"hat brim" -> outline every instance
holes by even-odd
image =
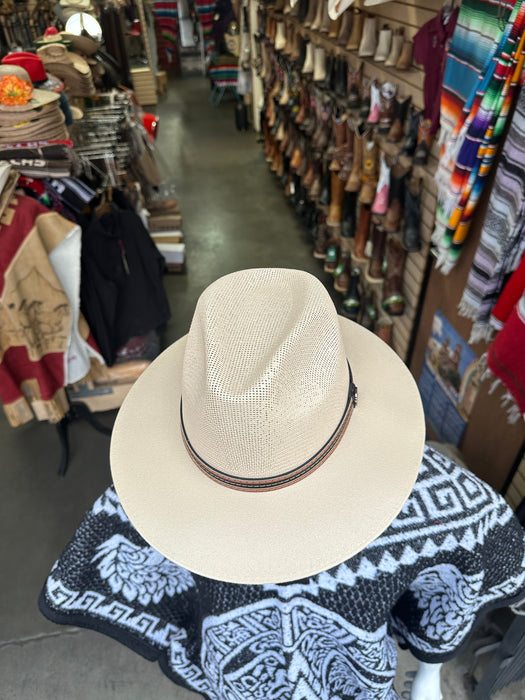
[[[358,401],[346,431],[336,450],[313,474],[291,486],[279,490],[259,493],[243,493],[217,484],[199,470],[188,455],[182,439],[180,425],[181,374],[186,338],[180,339],[163,352],[134,384],[117,416],[111,442],[111,470],[117,493],[130,521],[147,542],[167,558],[197,574],[224,581],[248,584],[279,583],[309,577],[339,564],[359,552],[384,531],[401,510],[415,483],[421,462],[425,436],[424,415],[417,385],[405,364],[385,342],[361,326],[341,317],[340,324],[347,355],[358,390]]]
[[[39,108],[49,104],[59,99],[59,94],[48,90],[33,88],[32,93],[32,99],[25,105],[9,106],[0,104],[0,111],[11,112],[25,112]]]

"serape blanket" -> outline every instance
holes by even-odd
[[[522,0],[495,3],[488,0],[465,0],[461,7],[448,55],[442,92],[442,152],[436,177],[438,185],[438,201],[435,229],[431,240],[438,246],[438,267],[446,274],[453,268],[457,261],[471,224],[472,218],[496,153],[523,66],[525,41],[525,7]]]
[[[203,578],[173,564],[148,545],[131,525],[112,486],[95,503],[51,571],[38,600],[42,613],[56,623],[89,627],[117,639],[146,658],[157,662],[173,682],[213,700],[253,700],[262,698],[331,700],[346,698],[393,700],[399,697],[393,687],[396,665],[395,637],[420,660],[438,663],[454,657],[465,643],[479,618],[492,608],[517,602],[525,593],[525,534],[506,502],[478,478],[427,445],[414,489],[397,517],[381,535],[357,555],[331,570],[289,584],[239,585]]]

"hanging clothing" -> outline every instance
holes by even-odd
[[[89,374],[92,359],[104,364],[95,343],[79,312],[80,266],[80,227],[50,211],[33,198],[23,195],[15,195],[4,211],[0,227],[0,395],[10,425],[17,426],[34,419],[58,422],[70,408],[63,388],[69,383],[77,381]]]
[[[209,699],[306,698],[366,698],[370,700],[394,700],[399,697],[393,688],[396,665],[395,637],[419,659],[432,663],[444,662],[458,654],[481,617],[490,609],[514,603],[525,595],[525,536],[509,505],[486,484],[427,445],[415,486],[398,516],[382,534],[359,553],[333,569],[299,581],[284,584],[246,585],[227,583],[198,576],[168,560],[146,543],[129,521],[112,486],[95,503],[49,575],[39,599],[40,610],[53,622],[91,628],[115,638],[149,660],[158,661],[163,672],[176,683]]]
[[[525,143],[523,137],[525,133],[525,90],[521,90],[498,164],[479,243],[459,306],[459,314],[474,321],[469,342],[473,343],[482,340],[490,340],[495,329],[491,323],[491,313],[502,291],[507,277],[517,266],[525,251]]]
[[[82,309],[96,339],[106,363],[111,366],[114,362],[118,348],[135,336],[140,336],[161,326],[170,318],[170,308],[163,286],[164,259],[157,249],[140,218],[133,210],[117,210],[102,216],[100,220],[94,217],[83,225],[82,238],[82,272],[81,299]]]
[[[430,134],[436,133],[440,124],[440,99],[446,60],[446,52],[448,43],[454,32],[458,14],[460,8],[454,8],[451,12],[444,6],[436,16],[436,17],[424,24],[414,37],[413,41],[414,47],[414,58],[417,63],[423,65],[425,73],[424,88],[424,118],[431,120]]]
[[[442,151],[436,178],[438,183],[438,201],[435,229],[431,240],[438,246],[439,256],[437,266],[445,275],[453,268],[458,259],[487,176],[490,170],[523,66],[525,41],[525,7],[522,0],[513,0],[513,9],[509,10],[510,3],[493,3],[486,0],[465,0],[460,9],[454,34],[448,55],[441,101]]]

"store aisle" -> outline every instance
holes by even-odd
[[[71,462],[66,478],[56,477],[59,455],[59,442],[53,426],[34,422],[14,430],[0,416],[0,440],[2,447],[2,501],[0,511],[2,553],[0,571],[0,698],[19,700],[138,700],[144,698],[159,700],[196,700],[200,697],[168,682],[156,664],[148,662],[115,641],[93,631],[57,626],[42,617],[37,608],[37,596],[47,574],[86,510],[110,482],[108,455],[109,439],[80,422],[71,427]],[[291,212],[276,181],[269,170],[253,133],[238,133],[234,128],[233,101],[226,101],[216,109],[208,103],[209,85],[201,76],[172,82],[166,101],[158,106],[160,121],[158,144],[162,168],[173,179],[180,204],[187,247],[187,273],[166,275],[165,282],[172,308],[172,318],[163,337],[166,345],[187,331],[197,296],[212,280],[230,271],[253,266],[290,266],[310,271],[326,281],[321,264],[311,256],[311,246],[303,229]],[[447,665],[444,698],[466,700],[462,677],[465,660],[458,664]],[[521,698],[519,689],[498,694],[495,698]],[[402,669],[416,667],[412,657],[402,656]],[[102,414],[101,420],[111,426],[115,413]]]

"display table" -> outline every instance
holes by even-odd
[[[396,666],[395,638],[420,660],[438,664],[456,655],[483,614],[492,608],[516,602],[525,594],[525,540],[523,530],[504,500],[478,478],[427,446],[416,484],[401,513],[381,535],[357,555],[332,570],[291,584],[239,585],[202,578],[176,565],[147,545],[128,520],[112,486],[97,500],[55,565],[42,591],[38,605],[45,616],[54,622],[91,628],[113,637],[150,660],[156,660],[174,682],[214,700],[286,698],[375,698],[384,700],[398,697],[392,687]]]

